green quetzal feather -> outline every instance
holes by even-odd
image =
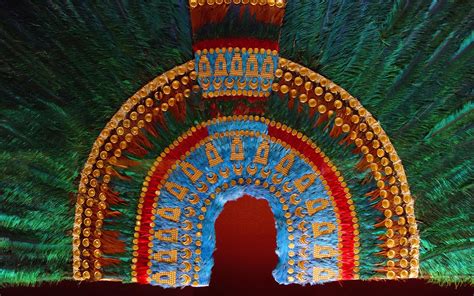
[[[53,1],[45,2],[17,1],[0,5],[0,284],[32,284],[43,281],[58,281],[72,277],[71,234],[74,217],[74,206],[80,172],[97,135],[124,101],[143,85],[166,70],[192,59],[192,37],[187,0],[141,2],[123,1],[94,3]],[[461,282],[474,283],[474,179],[474,114],[473,110],[474,82],[474,1],[350,1],[296,0],[288,2],[280,37],[280,55],[321,73],[350,92],[379,120],[391,139],[404,165],[415,202],[415,209],[421,236],[420,276],[442,283]],[[124,212],[130,220],[135,214],[135,208]]]

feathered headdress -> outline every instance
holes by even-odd
[[[172,0],[168,1],[96,3],[1,3],[0,174],[0,284],[23,284],[70,279],[81,281],[115,280],[165,286],[209,285],[215,244],[214,223],[226,202],[247,195],[267,200],[276,219],[278,263],[272,275],[280,283],[314,284],[337,280],[426,278],[441,283],[462,282],[473,283],[473,128],[473,3],[468,1],[308,1],[260,0]]]

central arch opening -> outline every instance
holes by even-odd
[[[227,202],[215,223],[216,243],[216,249],[213,255],[214,259],[210,287],[224,287],[229,288],[243,286],[261,287],[276,284],[272,274],[278,262],[278,257],[275,251],[277,246],[276,237],[275,218],[266,199],[257,199],[249,195],[245,195],[240,198]]]

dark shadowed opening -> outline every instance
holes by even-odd
[[[216,249],[214,253],[214,265],[211,278],[210,287],[240,287],[244,286],[261,287],[276,284],[271,273],[278,263],[278,258],[275,252],[276,248],[276,237],[275,220],[268,202],[263,199],[257,199],[246,195],[236,200],[227,202],[215,223],[216,237]]]

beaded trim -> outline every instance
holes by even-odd
[[[218,5],[228,5],[232,4],[239,5],[251,5],[255,6],[256,5],[265,6],[267,5],[271,7],[284,8],[286,4],[286,1],[282,0],[206,0],[189,0],[189,5],[191,9],[193,9],[200,6],[204,6],[209,5],[209,6]]]

